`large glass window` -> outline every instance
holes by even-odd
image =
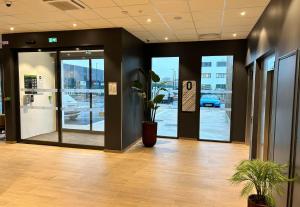
[[[156,120],[158,123],[158,136],[177,137],[177,131],[178,109],[178,85],[179,63],[179,57],[165,57],[161,58],[152,58],[152,70],[160,76],[161,80],[160,84],[164,84],[164,87],[168,90],[161,92],[165,95],[162,103],[159,106],[161,107],[157,111]],[[152,87],[155,87],[155,84],[152,84]]]
[[[201,82],[200,115],[200,139],[209,140],[226,141],[230,141],[231,108],[232,86],[233,60],[233,56],[202,56]],[[204,74],[212,74],[208,79]],[[212,63],[210,65],[202,64],[208,62]]]

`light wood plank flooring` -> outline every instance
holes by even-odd
[[[239,196],[240,187],[231,185],[227,180],[233,172],[233,168],[239,161],[248,157],[248,147],[241,144],[214,143],[185,140],[160,139],[154,149],[145,148],[139,143],[126,153],[115,153],[99,151],[23,144],[10,144],[0,143],[0,206],[9,207],[103,207],[109,206],[118,207],[136,206],[141,207],[193,207],[246,207],[246,199]]]

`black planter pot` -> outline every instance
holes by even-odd
[[[258,199],[257,195],[250,195],[248,198],[248,207],[267,207],[269,206],[265,204],[261,204],[263,203],[258,201],[260,200],[261,202],[261,199]]]
[[[142,135],[142,140],[145,147],[152,147],[156,144],[157,138],[157,122],[143,122],[142,127],[143,130]]]

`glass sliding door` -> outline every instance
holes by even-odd
[[[85,51],[77,50],[75,51],[62,51],[60,54],[61,71],[62,103],[62,142],[64,143],[81,145],[98,146],[104,146],[104,76],[104,65],[103,50],[89,50]]]
[[[20,101],[20,114],[21,136],[22,140],[40,141],[49,142],[58,142],[58,128],[57,120],[58,116],[56,104],[57,91],[56,78],[56,52],[22,52],[18,53],[19,63],[19,79]]]
[[[158,136],[167,137],[172,137],[177,138],[178,114],[178,87],[179,65],[179,57],[157,57],[152,59],[152,70],[160,76],[160,81],[159,85],[163,85],[168,91],[161,91],[161,93],[165,95],[163,101],[159,106],[156,116],[156,120],[158,123]],[[156,84],[152,84],[152,91],[154,91],[154,87],[156,87]]]
[[[201,77],[200,106],[200,139],[204,140],[223,141],[230,141],[231,115],[232,84],[233,72],[233,56],[203,56],[202,59]]]
[[[100,59],[91,59],[92,71],[91,70],[92,76],[92,85],[91,85],[93,93],[92,94],[92,109],[93,107],[92,116],[92,129],[93,131],[97,131],[104,132],[104,115],[105,117],[104,110],[104,100],[105,92],[104,94],[105,89],[104,78],[104,61],[103,57],[102,59],[98,58]]]

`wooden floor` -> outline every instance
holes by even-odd
[[[234,167],[239,161],[248,157],[248,149],[245,145],[237,144],[214,143],[183,140],[160,139],[155,148],[151,149],[142,147],[139,143],[126,153],[114,153],[92,150],[88,150],[21,144],[10,144],[0,143],[0,206],[9,207],[104,207],[108,206],[117,207],[135,206],[140,207],[177,207],[181,206],[188,207],[246,207],[245,198],[239,198],[240,187],[232,186],[227,180],[231,175]]]

